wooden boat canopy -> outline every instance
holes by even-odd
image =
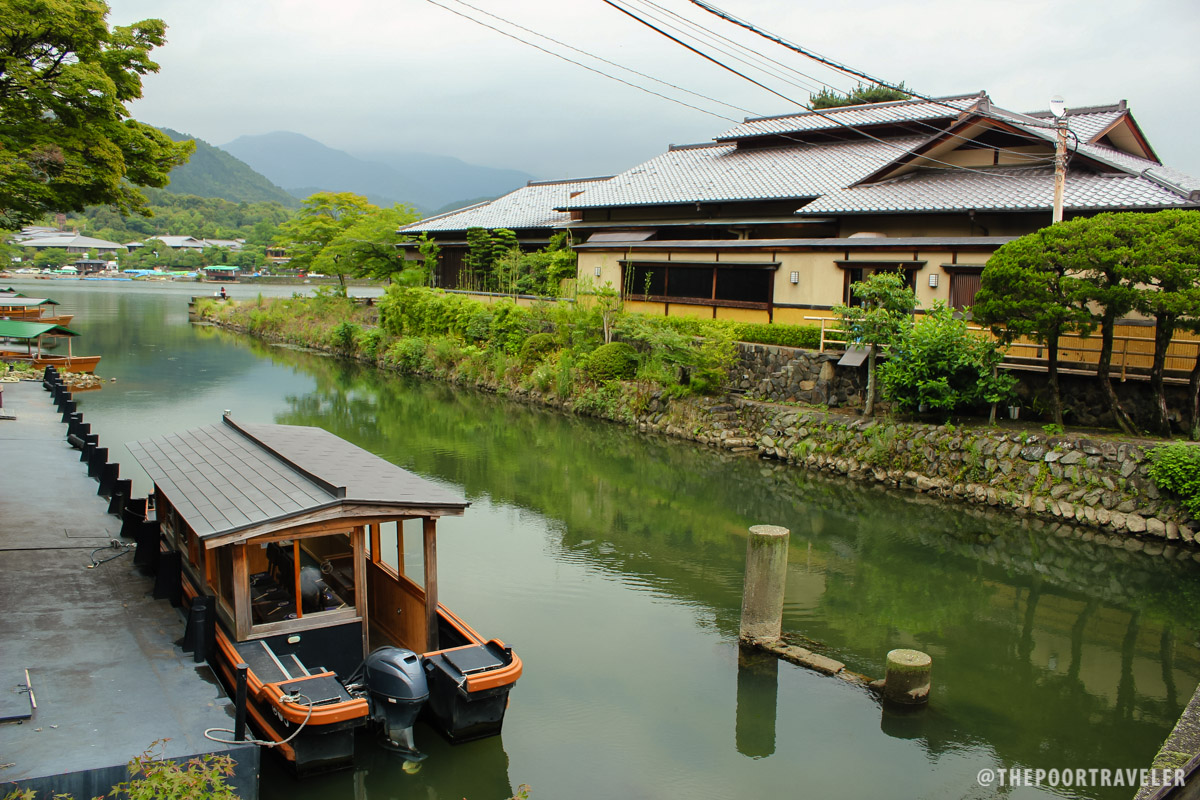
[[[0,338],[4,338],[24,340],[35,340],[44,335],[57,336],[79,336],[78,332],[61,325],[21,320],[0,319]]]
[[[340,522],[361,525],[404,517],[460,516],[470,503],[442,487],[432,483],[319,428],[235,422],[228,414],[220,424],[127,445],[130,451],[206,550],[254,538],[322,530]]]

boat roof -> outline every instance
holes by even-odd
[[[59,303],[51,299],[41,298],[33,298],[21,296],[0,294],[0,305],[5,306],[17,307],[18,306],[25,307],[41,305],[59,305]]]
[[[461,515],[469,503],[454,492],[411,473],[331,433],[315,427],[241,423],[226,415],[219,424],[127,444],[127,448],[190,528],[210,547],[282,531],[297,525],[345,519],[354,526],[354,518],[380,517]]]
[[[78,332],[61,325],[19,320],[0,319],[0,337],[16,339],[35,339],[40,336],[48,334],[59,336],[78,336]]]

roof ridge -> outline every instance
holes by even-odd
[[[242,426],[235,422],[229,413],[225,413],[222,417],[223,423],[231,428],[312,482],[325,491],[337,498],[342,499],[346,497],[347,487],[337,485],[300,466]],[[300,427],[314,427],[312,426],[296,426]]]
[[[906,105],[926,104],[986,97],[986,90],[980,92],[936,97],[927,100],[923,98],[911,97],[906,100],[886,101],[875,103],[867,103],[795,112],[785,114],[757,117],[745,117],[742,124],[754,122],[767,121],[803,116],[822,116],[830,113],[867,108],[879,108]]]
[[[551,179],[549,180],[531,180],[527,182],[526,187],[534,186],[555,185],[602,181],[612,179],[613,175],[598,176],[583,178]]]
[[[732,146],[727,142],[712,141],[708,142],[704,142],[685,144],[669,144],[667,153],[680,150],[688,150]]]
[[[1114,112],[1129,112],[1127,100],[1123,99],[1116,103],[1067,109],[1065,116],[1092,114]],[[1025,112],[1025,116],[1037,118],[1046,118],[1052,116],[1052,112],[1048,110],[1038,110],[1040,111]]]

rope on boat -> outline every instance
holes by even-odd
[[[287,738],[277,742],[258,739],[249,735],[243,740],[228,739],[217,737],[213,733],[227,733],[231,735],[237,735],[233,729],[221,728],[209,728],[204,731],[205,738],[220,743],[232,745],[252,744],[264,747],[275,747],[289,743],[298,736],[310,720],[315,704],[306,696],[298,692],[290,695],[284,695],[283,698],[289,702],[297,704],[302,700],[307,709],[306,717],[296,730]]]

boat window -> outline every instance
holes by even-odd
[[[268,543],[249,557],[251,614],[253,624],[274,623],[342,609],[355,609],[355,590],[353,549],[348,532],[329,535]],[[301,600],[297,608],[297,594]]]
[[[218,595],[226,606],[227,610],[232,614],[234,606],[233,583],[233,547],[226,546],[217,549],[214,554],[210,554],[210,559],[215,556],[216,568],[214,576]]]
[[[403,574],[419,586],[424,587],[423,519],[419,518],[410,518],[402,521],[403,543]]]
[[[379,525],[379,535],[380,551],[377,557],[373,554],[373,560],[386,565],[398,574],[403,574],[403,566],[399,559],[399,549],[397,543],[397,522],[386,522]]]

